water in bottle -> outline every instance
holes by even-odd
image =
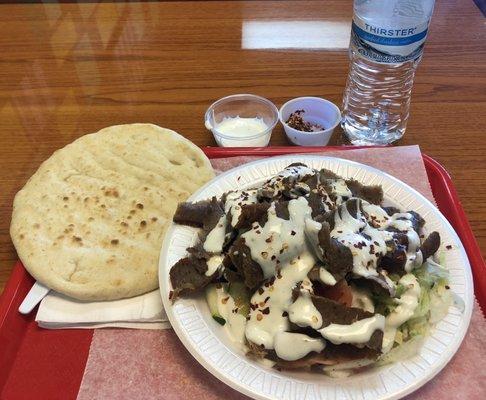
[[[388,144],[401,138],[404,134],[409,113],[412,86],[416,68],[420,60],[435,0],[354,0],[354,12],[349,53],[350,57],[350,68],[343,100],[343,119],[341,124],[346,136],[352,143],[357,145]]]

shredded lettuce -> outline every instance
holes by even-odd
[[[406,343],[416,337],[423,337],[427,335],[432,325],[438,322],[447,314],[449,307],[452,303],[452,294],[448,287],[449,274],[446,268],[429,258],[421,267],[414,270],[413,273],[416,277],[421,287],[421,294],[419,299],[419,303],[412,317],[400,327],[398,331],[401,335],[399,341]],[[394,342],[398,343],[397,337]]]
[[[399,361],[412,357],[418,353],[422,345],[423,341],[423,336],[418,335],[406,342],[392,349],[387,353],[381,356],[376,363],[377,366],[380,366]]]
[[[444,285],[448,282],[449,278],[449,274],[448,270],[436,262],[429,258],[421,267],[414,270],[413,273],[417,278],[422,288],[422,287],[426,287],[431,288],[437,284],[440,285]]]
[[[377,313],[386,316],[390,314],[390,313],[397,305],[395,298],[390,297],[388,294],[378,294],[374,293],[373,295],[372,293],[372,300],[375,306],[375,313]]]

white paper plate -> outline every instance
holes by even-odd
[[[203,296],[178,300],[173,306],[168,299],[170,287],[169,272],[172,265],[186,255],[186,248],[195,244],[198,230],[173,224],[167,232],[160,256],[159,273],[161,293],[165,309],[173,328],[184,345],[200,364],[219,379],[235,389],[249,396],[260,399],[397,399],[415,390],[432,378],[445,366],[460,346],[469,325],[473,303],[473,285],[470,267],[465,251],[456,233],[442,214],[424,196],[397,179],[372,167],[342,159],[318,156],[284,156],[261,160],[237,167],[218,176],[193,195],[189,200],[196,201],[220,195],[229,190],[248,187],[260,183],[280,171],[292,162],[303,162],[316,169],[327,168],[346,178],[354,178],[365,184],[379,184],[383,187],[386,202],[405,210],[415,210],[426,220],[426,231],[439,231],[443,246],[452,244],[452,249],[446,251],[446,262],[451,274],[450,288],[465,302],[465,309],[462,313],[452,306],[448,314],[436,327],[431,336],[427,338],[419,354],[411,359],[389,365],[346,378],[337,379],[318,374],[305,372],[279,372],[246,358],[241,350],[227,337],[225,329],[212,319]]]

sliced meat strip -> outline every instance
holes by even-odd
[[[224,211],[222,202],[213,197],[211,200],[205,200],[193,203],[189,202],[184,202],[179,204],[174,215],[173,220],[174,222],[179,224],[202,228],[209,232],[216,224],[221,216],[223,215]]]
[[[241,212],[236,225],[235,226],[236,229],[250,229],[254,222],[258,222],[261,224],[265,224],[267,217],[267,213],[270,206],[270,202],[262,202],[264,203],[247,204],[241,206]]]
[[[229,256],[239,275],[243,277],[245,284],[248,288],[253,289],[260,286],[264,279],[263,272],[259,264],[252,259],[250,250],[248,246],[246,246],[244,238],[238,238],[233,244],[229,250]]]
[[[312,217],[315,218],[326,213],[326,212],[334,207],[334,204],[331,199],[327,196],[322,196],[322,193],[311,191],[307,199],[309,206],[312,211]]]
[[[418,234],[419,232],[419,230],[424,226],[425,222],[425,221],[417,212],[413,211],[407,211],[407,213],[411,214],[412,218],[410,218],[411,223],[412,221],[413,228]]]
[[[395,296],[396,288],[388,281],[387,281],[382,273],[378,274],[380,275],[375,276],[371,276],[364,278],[354,279],[353,282],[356,282],[359,287],[363,287],[369,289],[372,293],[380,295],[383,294],[393,297]],[[399,274],[400,276],[404,274],[404,270]]]
[[[329,170],[322,168],[319,172],[319,178],[321,182],[325,180],[331,179],[332,180],[338,179],[342,179],[340,176]]]
[[[201,260],[207,260],[211,257],[211,253],[207,252],[204,248],[203,246],[203,242],[199,241],[198,241],[196,245],[187,249],[188,253],[194,257]]]
[[[227,282],[241,282],[243,279],[241,275],[238,272],[226,267],[224,270],[223,275]]]
[[[320,281],[319,271],[321,267],[320,265],[314,265],[314,267],[309,271],[308,275],[307,275],[310,280],[314,282],[316,281]]]
[[[295,163],[288,166],[278,174],[263,184],[258,193],[259,200],[274,200],[282,198],[288,200],[296,198],[304,194],[307,194],[310,189],[306,183],[305,185],[305,180],[315,174],[316,172],[309,168],[305,164],[299,163]]]
[[[269,355],[269,351],[265,349],[250,341],[248,341],[247,344],[248,351],[246,355],[249,356],[254,359],[261,359],[268,356]],[[276,352],[272,351],[273,355],[274,354]]]
[[[181,294],[186,294],[196,292],[202,289],[212,281],[213,276],[206,276],[205,273],[207,270],[207,265],[205,260],[194,258],[196,257],[188,257],[180,260],[170,269],[170,279],[174,294],[173,293],[172,300],[174,300]]]
[[[355,307],[348,307],[337,302],[326,298],[314,295],[310,295],[314,305],[320,313],[322,317],[323,323],[322,327],[325,327],[331,324],[348,325],[360,320],[373,317],[375,314],[366,311]],[[375,330],[370,339],[364,346],[373,350],[380,351],[383,337],[383,331],[379,330]]]
[[[284,201],[280,200],[275,202],[275,208],[276,216],[281,219],[290,220],[290,216],[288,208],[289,202],[290,201]],[[259,224],[262,226],[265,224]]]
[[[335,345],[327,341],[325,349],[320,353],[311,353],[301,359],[294,361],[287,361],[279,359],[276,360],[276,367],[284,369],[300,369],[313,368],[320,365],[324,366],[329,365],[334,365],[346,362],[364,359],[376,360],[381,353],[380,351],[372,348],[366,347],[359,348],[355,346],[348,344]],[[379,339],[376,331],[369,342]]]
[[[243,278],[237,270],[235,266],[233,264],[231,258],[229,254],[226,254],[223,259],[223,277],[226,281],[231,282],[242,282]]]
[[[438,232],[434,231],[425,239],[420,248],[422,252],[424,262],[428,257],[429,257],[436,253],[440,246],[441,241],[440,236]]]
[[[359,320],[373,317],[374,314],[358,308],[345,306],[333,300],[320,296],[312,295],[311,298],[314,305],[321,314],[323,321],[322,327],[326,327],[332,323],[343,325],[349,325]]]
[[[344,278],[353,268],[353,256],[350,249],[336,239],[332,238],[330,234],[331,230],[330,224],[326,222],[322,222],[322,227],[318,234],[319,246],[322,252],[322,257],[327,269],[335,278],[337,280]]]
[[[405,265],[407,260],[407,256],[406,247],[393,242],[391,243],[387,242],[387,254],[381,258],[379,263],[379,267],[385,270],[391,274],[396,274],[400,276],[406,273],[405,269]]]
[[[388,207],[382,207],[385,212],[390,216],[394,215],[392,214],[400,213],[400,211],[399,209],[395,207],[390,206]]]
[[[374,186],[367,186],[362,184],[354,179],[349,179],[351,180],[346,180],[346,184],[351,191],[354,197],[358,197],[367,201],[373,204],[380,205],[383,200],[383,192],[382,187],[378,185]]]

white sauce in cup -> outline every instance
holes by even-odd
[[[251,144],[254,146],[266,146],[268,141],[266,134],[260,137],[254,138],[253,137],[264,133],[269,128],[263,119],[257,117],[251,118],[246,118],[237,116],[235,117],[226,117],[213,128],[218,132],[223,135],[231,137],[231,146],[247,146],[249,138],[253,138]]]

